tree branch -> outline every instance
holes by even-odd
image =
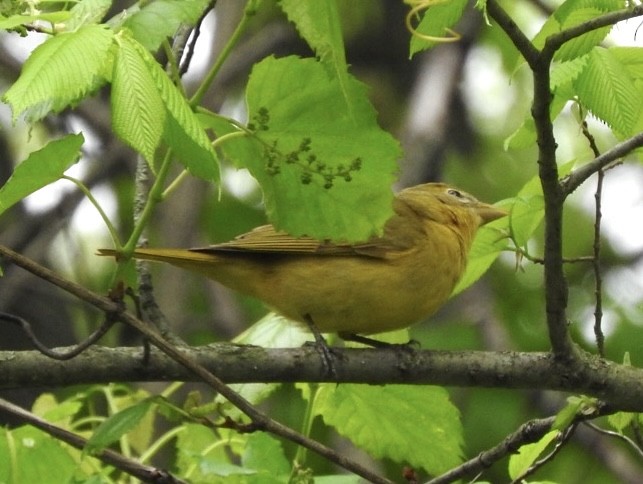
[[[560,182],[564,195],[567,196],[572,193],[584,182],[595,173],[628,154],[637,148],[643,146],[643,132],[638,134],[616,145],[612,148],[585,165],[579,168],[574,170]]]
[[[614,25],[618,22],[643,15],[643,5],[638,5],[631,8],[610,12],[579,24],[551,35],[547,38],[542,53],[544,57],[552,58],[554,53],[565,43],[586,33],[605,27]]]
[[[567,284],[563,269],[562,244],[562,218],[564,195],[560,186],[556,158],[557,143],[554,136],[550,110],[552,95],[550,88],[550,64],[553,51],[546,53],[537,51],[502,8],[501,9],[495,1],[491,0],[487,4],[489,13],[507,34],[523,55],[532,69],[534,88],[534,97],[532,105],[532,112],[537,136],[539,173],[545,201],[545,227],[544,280],[547,320],[550,340],[554,354],[565,359],[573,359],[576,355],[576,350],[568,332],[566,312],[568,293]]]
[[[98,452],[93,456],[101,461],[145,482],[151,482],[165,484],[177,484],[186,482],[165,471],[154,467],[145,465],[109,449],[105,449]],[[0,410],[9,413],[24,422],[39,429],[79,450],[83,450],[87,442],[84,437],[52,424],[12,403],[0,398]]]
[[[585,353],[570,365],[545,352],[436,351],[405,348],[347,349],[333,348],[336,376],[326,375],[317,350],[313,347],[274,349],[222,343],[207,346],[182,349],[183,356],[228,383],[258,383],[326,382],[380,384],[427,384],[444,386],[550,390],[585,394],[601,399],[614,408],[626,411],[643,411],[643,369],[616,364]],[[36,351],[0,351],[1,372],[0,389],[24,387],[52,386],[120,381],[201,381],[200,377],[180,363],[153,348],[145,364],[143,348],[110,348],[94,346],[73,360],[63,362],[51,360]]]

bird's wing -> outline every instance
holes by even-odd
[[[413,219],[413,214],[407,213],[408,207],[397,200],[394,206],[396,213],[386,224],[383,235],[373,237],[363,242],[350,244],[336,243],[328,241],[320,241],[308,236],[294,237],[284,232],[278,231],[271,225],[260,226],[227,242],[191,250],[198,252],[214,253],[219,252],[242,252],[260,254],[306,255],[362,256],[385,259],[392,258],[414,247],[421,230],[420,226],[413,222],[409,224],[409,217]]]

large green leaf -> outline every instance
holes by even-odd
[[[139,43],[132,39],[130,45],[144,63],[158,95],[165,108],[165,122],[163,128],[163,139],[168,145],[179,160],[191,174],[207,180],[218,180],[219,174],[217,157],[206,134],[194,112],[185,98],[148,51]]]
[[[39,150],[30,154],[28,158],[16,167],[12,175],[0,190],[0,214],[28,195],[45,186],[61,178],[65,170],[78,161],[80,154],[80,149],[84,141],[82,134],[72,134],[60,139],[49,142],[46,146]]]
[[[136,47],[136,41],[126,34],[119,37],[115,60],[112,84],[111,104],[112,108],[112,126],[116,134],[128,144],[143,155],[146,160],[152,161],[161,140],[165,124],[166,109],[147,65]]]
[[[574,82],[580,102],[598,118],[602,120],[616,131],[624,135],[631,135],[639,117],[640,111],[643,106],[643,96],[636,88],[628,71],[620,61],[610,50],[600,47],[596,47],[590,52],[586,67]]]
[[[298,31],[333,75],[339,80],[345,99],[349,106],[351,101],[347,86],[349,79],[347,69],[341,25],[336,0],[316,0],[312,2],[303,2],[299,0],[280,0],[279,5],[286,14],[289,20],[294,23]]]
[[[100,25],[87,25],[74,32],[63,33],[51,38],[36,48],[27,60],[18,79],[3,96],[3,100],[12,106],[14,120],[24,112],[28,121],[37,121],[52,111],[57,112],[78,101],[100,85],[104,80],[103,74],[113,36],[113,30]]]
[[[463,435],[458,410],[450,401],[447,391],[441,387],[408,385],[393,385],[379,386],[348,384],[325,384],[320,388],[315,401],[314,411],[323,417],[324,421],[361,448],[377,458],[389,458],[395,461],[424,469],[431,474],[439,474],[461,463]]]
[[[363,240],[380,231],[384,223],[392,214],[392,185],[397,171],[396,159],[401,155],[398,143],[377,125],[375,112],[367,98],[364,86],[351,77],[346,87],[352,100],[350,109],[346,104],[339,81],[329,76],[327,70],[316,60],[291,57],[277,59],[270,57],[255,65],[247,89],[247,99],[253,135],[229,140],[221,144],[226,155],[240,167],[248,168],[261,185],[269,218],[277,227],[294,235],[306,234],[320,239]],[[230,125],[220,124],[219,136],[232,131]]]

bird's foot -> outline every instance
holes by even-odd
[[[315,339],[314,345],[321,357],[322,363],[324,370],[324,375],[333,378],[337,378],[337,372],[334,361],[337,356],[334,353],[332,348],[328,344],[316,326],[311,316],[305,314],[304,318]]]

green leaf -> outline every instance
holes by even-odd
[[[25,197],[45,186],[61,178],[65,170],[78,161],[80,156],[80,149],[84,141],[82,134],[72,134],[60,139],[49,142],[46,146],[39,150],[30,154],[27,159],[17,166],[9,179],[0,190],[0,214]]]
[[[350,110],[351,99],[347,86],[350,80],[347,70],[344,45],[339,14],[336,0],[316,0],[312,2],[303,2],[299,0],[280,0],[279,4],[290,21],[294,23],[299,33],[306,41],[323,63],[329,70],[329,74],[334,75],[339,80],[345,99]]]
[[[638,119],[643,102],[643,98],[635,86],[627,70],[619,60],[607,48],[597,47],[590,52],[587,65],[575,82],[579,101],[596,116],[618,132],[627,135],[634,134],[633,129]]]
[[[119,36],[119,65],[123,71],[120,76],[122,88],[112,95],[115,131],[133,147],[142,153],[148,161],[152,161],[161,138],[172,148],[174,154],[191,174],[207,180],[219,180],[218,160],[209,140],[196,115],[184,97],[146,49],[124,31]],[[115,68],[114,83],[117,84],[117,66]],[[132,64],[128,70],[128,63]]]
[[[570,84],[579,77],[587,65],[589,56],[582,56],[566,62],[555,63],[551,70],[550,80],[550,84],[553,91],[555,91],[559,88]]]
[[[209,181],[216,181],[219,177],[219,171],[218,160],[209,140],[196,115],[185,98],[148,51],[137,42],[133,41],[131,44],[145,63],[166,110],[165,124],[163,134],[163,139],[172,149],[175,155],[191,174]]]
[[[398,462],[425,469],[429,474],[439,474],[461,463],[462,429],[457,408],[451,403],[445,389],[432,386],[398,385],[375,386],[350,384],[322,384],[315,400],[314,411],[341,434],[376,458],[386,457]]]
[[[525,184],[514,199],[514,204],[511,210],[509,218],[510,234],[515,243],[519,247],[524,247],[533,233],[540,224],[544,216],[544,201],[540,179],[537,174]],[[559,177],[564,177],[571,171],[575,164],[574,160],[558,167]]]
[[[88,440],[85,446],[85,450],[90,453],[96,453],[120,439],[125,434],[137,426],[146,415],[154,401],[154,398],[148,398],[112,415],[100,424],[93,434]]]
[[[500,254],[507,246],[507,238],[506,234],[509,224],[508,217],[495,221],[480,228],[477,233],[473,244],[468,256],[466,271],[456,286],[451,296],[452,297],[468,287],[478,280],[487,270]]]
[[[56,12],[43,12],[37,15],[12,15],[8,17],[2,17],[0,14],[0,30],[10,30],[20,26],[33,23],[37,21],[47,21],[55,24],[66,21],[70,16],[70,12],[64,11],[60,11]]]
[[[110,29],[100,25],[88,25],[74,32],[59,34],[37,47],[26,61],[20,76],[4,95],[3,100],[12,106],[14,122],[24,112],[27,120],[33,122],[42,118],[50,112],[57,112],[78,101],[100,85],[104,80],[101,74],[107,61],[108,51],[112,44],[113,33]]]
[[[282,482],[286,482],[291,470],[289,461],[286,458],[281,443],[277,440],[266,433],[255,433],[248,436],[245,448],[241,457],[242,464],[244,468],[257,471],[259,476],[272,476]]]
[[[617,432],[622,433],[624,429],[628,427],[632,422],[635,418],[636,414],[629,412],[619,412],[609,415],[607,419],[609,423]]]
[[[150,51],[156,51],[165,39],[173,36],[182,25],[192,26],[198,21],[206,7],[210,4],[210,0],[193,0],[188,2],[183,0],[157,0],[147,4],[127,18],[123,24],[133,33],[135,39]]]
[[[140,56],[136,41],[127,35],[120,35],[118,41],[118,48],[116,52],[112,84],[111,104],[112,108],[112,126],[116,134],[130,146],[141,153],[147,161],[152,161],[161,140],[165,124],[166,112],[165,106],[158,91],[154,80],[149,71],[147,62]]]
[[[84,25],[100,22],[112,5],[112,0],[79,0],[70,10],[71,17],[65,24],[65,30],[70,31],[75,30]]]
[[[275,226],[296,236],[306,234],[316,238],[350,241],[364,240],[381,231],[383,224],[392,214],[392,192],[390,187],[394,180],[400,151],[398,143],[377,125],[375,111],[368,100],[364,86],[351,78],[348,87],[352,109],[347,108],[339,81],[328,76],[326,69],[316,60],[291,57],[277,59],[270,57],[255,65],[247,89],[250,126],[256,133],[251,137],[235,138],[221,144],[224,153],[240,167],[247,167],[262,187],[268,216]]]
[[[3,458],[0,467],[0,482],[7,483],[52,483],[73,482],[74,475],[78,470],[78,463],[74,461],[70,454],[59,442],[42,431],[30,426],[23,426],[13,430],[0,429],[0,454]]]
[[[509,462],[509,474],[512,479],[516,479],[524,474],[531,466],[551,442],[555,440],[559,433],[558,431],[551,431],[546,434],[536,443],[521,446],[517,453],[511,456]]]
[[[416,29],[419,34],[435,37],[451,37],[447,29],[451,29],[460,19],[469,0],[453,0],[428,7],[423,13],[422,19]],[[410,44],[410,58],[416,53],[430,48],[436,45],[438,42],[423,39],[413,34]]]
[[[643,80],[643,48],[639,47],[610,47],[608,50],[620,63],[628,72],[631,78],[637,81]]]
[[[504,141],[504,149],[519,149],[531,147],[536,143],[537,137],[533,117],[529,114],[521,126],[511,135]],[[550,107],[550,115],[552,120],[556,118],[560,113],[569,98],[565,96],[561,96],[559,90],[554,91],[554,97]]]

